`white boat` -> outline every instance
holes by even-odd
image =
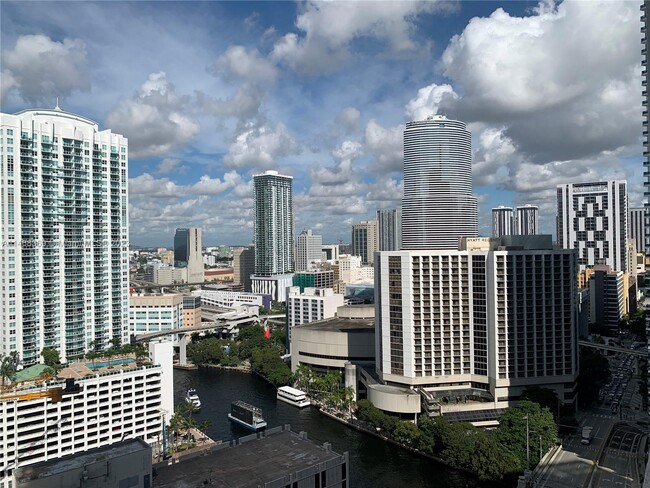
[[[302,391],[292,387],[288,386],[283,386],[278,388],[277,395],[277,399],[287,403],[294,406],[301,408],[308,406],[311,404],[310,400],[306,397],[306,393]]]
[[[188,389],[187,393],[185,398],[186,402],[193,404],[194,408],[196,409],[200,409],[201,407],[201,403],[198,394],[197,394],[195,389]]]
[[[267,424],[262,415],[262,410],[246,403],[240,400],[231,403],[231,411],[228,415],[229,420],[255,432],[264,428],[268,425]]]

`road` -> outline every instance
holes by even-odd
[[[629,424],[619,423],[614,427],[594,473],[592,486],[605,487],[635,488],[640,487],[637,457],[637,452],[642,436],[642,431],[637,427]]]

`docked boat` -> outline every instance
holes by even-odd
[[[189,403],[193,405],[195,409],[200,409],[201,407],[201,402],[197,393],[195,389],[188,389],[186,395],[185,399],[187,403]]]
[[[253,431],[257,431],[265,428],[267,424],[263,417],[261,409],[248,404],[240,400],[231,403],[231,411],[228,415],[229,420],[241,426]]]
[[[277,395],[277,399],[284,402],[297,407],[302,408],[310,405],[311,403],[307,397],[305,392],[289,386],[283,386],[278,388]]]

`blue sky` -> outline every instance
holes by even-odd
[[[2,111],[8,113],[32,107],[53,107],[57,96],[63,109],[89,117],[130,139],[130,243],[170,246],[176,226],[202,226],[205,244],[244,244],[252,241],[252,175],[272,168],[294,177],[296,233],[308,227],[323,235],[324,242],[349,241],[351,223],[373,216],[376,209],[401,205],[402,134],[404,122],[440,112],[467,123],[472,133],[474,190],[480,201],[480,232],[490,234],[490,209],[496,205],[539,204],[543,231],[553,232],[557,183],[627,178],[632,206],[642,204],[640,34],[639,1],[483,2],[1,2]]]

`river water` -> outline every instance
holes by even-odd
[[[293,432],[306,431],[310,439],[319,444],[330,442],[334,451],[341,453],[348,451],[350,460],[350,487],[357,488],[409,487],[462,488],[487,485],[463,473],[456,471],[352,429],[321,414],[313,406],[300,409],[276,400],[276,389],[257,375],[216,369],[201,369],[197,371],[174,370],[175,403],[183,402],[187,388],[196,388],[203,407],[195,417],[199,422],[207,418],[212,424],[206,431],[212,439],[226,441],[247,435],[251,432],[230,423],[227,418],[232,400],[241,400],[261,408],[269,428],[289,423]]]

